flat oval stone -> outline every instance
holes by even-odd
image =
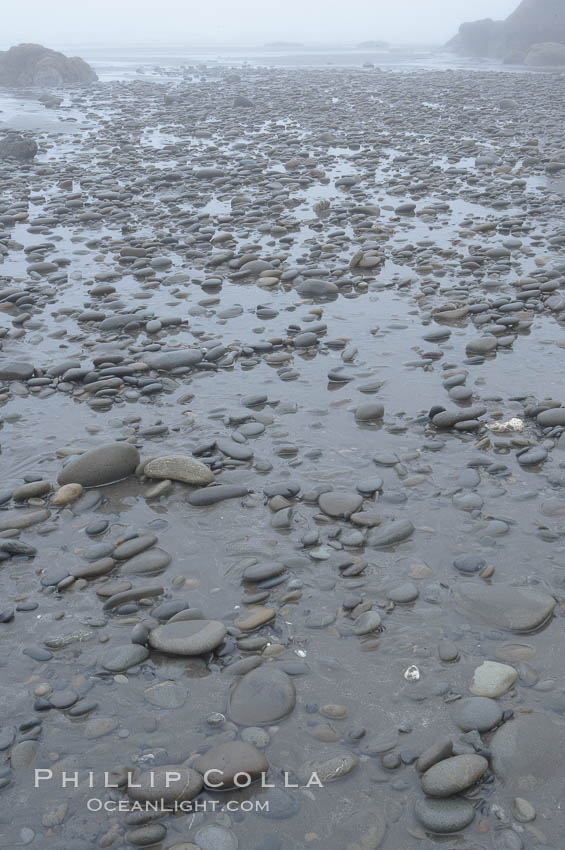
[[[540,412],[537,416],[537,423],[543,427],[565,426],[565,407],[558,408],[553,408]]]
[[[58,483],[62,485],[77,483],[85,487],[97,487],[123,479],[134,472],[140,461],[139,451],[129,443],[114,443],[99,447],[88,452],[67,464],[58,476]]]
[[[284,564],[275,562],[271,562],[269,563],[257,564],[247,567],[243,573],[243,577],[246,581],[255,582],[263,581],[271,578],[275,578],[285,572],[286,568]]]
[[[473,623],[477,621],[515,632],[530,632],[544,624],[551,616],[556,604],[555,598],[544,592],[525,587],[516,587],[506,583],[495,584],[491,586],[470,582],[457,584],[454,592],[456,608],[461,613],[469,617]]]
[[[367,611],[360,615],[355,621],[353,625],[353,631],[355,635],[362,636],[370,633],[380,628],[381,626],[381,618],[378,612],[374,611]]]
[[[471,554],[463,555],[455,559],[453,563],[455,568],[463,574],[473,574],[483,569],[486,565],[486,561],[479,556]]]
[[[244,444],[241,444],[229,439],[222,439],[217,441],[216,442],[216,446],[219,451],[226,456],[236,460],[245,461],[252,459],[254,451]]]
[[[518,463],[523,466],[534,465],[541,463],[548,458],[548,453],[546,449],[541,446],[536,446],[522,453],[517,456]]]
[[[235,623],[236,627],[244,631],[251,631],[259,628],[274,618],[276,611],[272,608],[258,605],[250,608],[249,611],[248,616],[243,618],[236,618]]]
[[[206,485],[215,482],[215,476],[208,466],[189,455],[182,455],[178,456],[165,456],[149,460],[145,465],[143,471],[147,478],[173,480],[197,486]]]
[[[370,421],[383,419],[384,413],[384,404],[368,402],[360,405],[355,408],[355,419],[358,421]]]
[[[491,730],[500,723],[503,714],[503,710],[497,701],[483,697],[471,697],[455,703],[452,713],[454,722],[465,732],[473,730],[484,732]]]
[[[278,669],[275,664],[269,663],[250,671],[232,684],[228,699],[228,711],[232,720],[240,725],[247,726],[260,726],[278,721],[290,713],[294,708],[296,700],[296,693],[294,683],[290,677]]]
[[[148,365],[155,369],[165,371],[170,371],[177,368],[184,367],[188,368],[192,367],[201,361],[204,353],[199,349],[182,349],[184,350],[173,351],[147,355],[144,358]]]
[[[246,486],[238,485],[216,485],[196,490],[190,494],[187,500],[190,505],[197,506],[206,506],[215,504],[224,500],[246,496],[250,491]]]
[[[368,541],[369,545],[375,548],[386,548],[408,539],[414,532],[414,526],[410,520],[398,520],[391,521],[382,526],[372,529],[369,534]]]
[[[130,777],[132,781],[128,784],[127,793],[131,799],[142,802],[171,803],[191,800],[199,794],[203,787],[203,778],[196,770],[178,765],[161,765],[144,772],[138,777]]]
[[[194,768],[203,775],[205,786],[214,789],[228,789],[234,787],[234,780],[238,774],[246,774],[238,778],[239,785],[246,785],[248,780],[255,781],[267,772],[269,764],[263,752],[251,744],[236,740],[220,744],[212,748],[194,762]]]
[[[171,561],[171,555],[164,550],[157,547],[153,547],[125,561],[121,569],[122,575],[155,576],[160,574],[164,571]]]
[[[490,742],[493,770],[509,789],[513,789],[517,794],[539,789],[541,783],[549,784],[548,780],[557,778],[561,781],[565,771],[565,725],[559,717],[533,711],[531,714],[516,715],[511,722],[506,723],[496,730]]]
[[[445,759],[431,767],[421,776],[422,789],[428,796],[437,797],[448,797],[458,794],[476,783],[484,774],[488,768],[488,761],[480,755],[470,754],[464,754]]]
[[[167,654],[190,656],[202,655],[213,650],[222,643],[227,633],[226,627],[220,621],[204,620],[180,620],[173,622],[169,622],[152,630],[149,634],[148,641],[151,647]]]
[[[139,554],[154,545],[158,539],[156,535],[139,535],[139,536],[129,540],[124,541],[116,546],[111,553],[113,558],[117,560],[126,560]]]
[[[453,742],[451,738],[443,738],[432,745],[422,753],[416,762],[416,769],[422,773],[426,771],[437,763],[452,756],[453,752]]]
[[[144,646],[133,644],[115,648],[108,653],[102,664],[105,669],[111,672],[119,672],[124,671],[145,661],[149,655],[149,650]]]
[[[21,529],[26,528],[44,521],[51,516],[50,511],[46,509],[41,509],[37,510],[18,510],[8,511],[5,516],[0,516],[0,531],[4,531],[10,529]]]
[[[150,824],[128,830],[125,837],[128,842],[135,846],[154,846],[164,839],[167,833],[166,827],[161,824]]]
[[[407,582],[392,588],[387,593],[387,598],[392,601],[398,604],[407,604],[416,600],[419,596],[419,592],[416,586],[413,582]]]
[[[318,503],[323,512],[332,517],[341,518],[346,518],[357,511],[363,502],[363,498],[360,494],[354,493],[343,493],[333,491],[321,494],[318,499]]]
[[[459,832],[467,827],[473,820],[475,816],[475,810],[472,804],[461,798],[455,797],[451,799],[440,799],[426,798],[419,800],[415,807],[416,816],[428,831],[439,834],[449,834]]]
[[[311,777],[315,772],[323,784],[343,778],[353,771],[359,765],[359,760],[353,753],[341,753],[322,760],[316,759],[307,761],[300,766],[297,773],[300,780],[306,785]]]

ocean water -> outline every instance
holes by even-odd
[[[161,77],[163,71],[170,71],[181,66],[250,65],[254,67],[359,68],[366,66],[369,73],[377,68],[402,72],[420,69],[453,69],[515,71],[524,69],[519,66],[506,66],[488,59],[461,57],[443,50],[440,45],[392,45],[387,48],[370,49],[344,45],[321,44],[291,45],[208,45],[204,46],[180,45],[108,47],[76,44],[57,46],[69,55],[80,55],[94,67],[101,80],[111,80]]]

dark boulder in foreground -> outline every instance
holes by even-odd
[[[68,57],[61,53],[37,44],[20,44],[0,53],[0,85],[7,86],[62,86],[95,82],[98,78],[95,72],[85,61],[78,57]]]
[[[447,48],[463,55],[499,58],[511,63],[524,63],[529,51],[534,45],[565,44],[565,3],[561,0],[522,0],[517,9],[503,21],[495,21],[490,18],[462,24],[457,35],[447,44]],[[554,65],[561,64],[555,60],[556,54],[553,50],[550,62],[529,60],[527,64]],[[539,58],[543,60],[542,51]]]
[[[13,158],[23,162],[32,160],[38,152],[38,146],[34,140],[21,134],[14,133],[10,133],[0,141],[0,159]]]

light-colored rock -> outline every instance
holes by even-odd
[[[78,483],[69,483],[59,488],[55,493],[52,500],[52,504],[56,506],[63,506],[71,503],[77,500],[83,494],[83,486]]]
[[[517,671],[509,665],[504,664],[487,660],[475,669],[473,679],[469,688],[473,695],[494,698],[500,697],[510,689],[518,677]]]
[[[144,473],[148,478],[178,481],[197,486],[203,486],[215,482],[215,477],[209,467],[189,455],[180,455],[178,456],[165,456],[149,460],[144,467]]]

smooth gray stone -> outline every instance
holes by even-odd
[[[362,636],[370,633],[380,628],[382,622],[379,613],[375,611],[368,611],[361,614],[353,623],[353,633],[358,636]]]
[[[481,556],[469,554],[470,555],[462,555],[455,559],[453,563],[455,568],[460,572],[464,574],[472,574],[478,572],[486,567],[486,562]]]
[[[166,827],[161,824],[149,824],[134,828],[127,831],[125,837],[129,844],[144,847],[149,845],[154,846],[160,842],[166,837],[167,831]]]
[[[6,512],[3,511],[0,515],[0,531],[5,531],[9,529],[24,529],[44,521],[51,516],[50,511],[46,509],[29,510],[23,509],[19,509]]]
[[[167,654],[189,656],[202,655],[217,648],[224,640],[227,630],[223,623],[210,620],[180,620],[169,622],[152,630],[149,634],[148,641],[151,647]]]
[[[422,789],[428,796],[437,797],[450,797],[460,793],[476,783],[485,773],[488,768],[488,761],[480,755],[472,754],[465,754],[444,759],[431,767],[421,776]]]
[[[245,445],[239,444],[232,440],[226,439],[221,439],[216,441],[216,448],[225,455],[236,460],[246,461],[253,458],[253,450]]]
[[[328,281],[313,278],[300,283],[296,288],[297,293],[304,297],[322,298],[327,297],[333,297],[338,294],[339,290],[336,284]]]
[[[553,408],[540,412],[537,416],[537,423],[543,427],[565,426],[565,407],[558,408]]]
[[[23,381],[32,377],[35,371],[35,367],[30,363],[19,361],[4,361],[0,366],[0,380],[14,380]]]
[[[387,592],[387,598],[392,601],[398,604],[406,604],[414,601],[419,597],[419,592],[416,586],[413,582],[406,582],[392,588]]]
[[[140,536],[122,542],[115,547],[112,552],[112,557],[116,560],[126,560],[135,556],[146,550],[155,544],[158,540],[157,535],[138,535]]]
[[[517,456],[518,463],[523,466],[540,464],[549,457],[547,450],[541,446],[536,446],[522,453]]]
[[[384,484],[383,479],[377,476],[364,479],[357,484],[357,490],[362,494],[366,496],[371,495],[376,492],[382,490]]]
[[[171,555],[164,550],[158,547],[154,547],[144,551],[122,563],[121,570],[122,575],[154,576],[159,575],[164,571],[171,561]]]
[[[379,403],[365,403],[356,407],[354,414],[357,421],[370,421],[383,419],[384,413],[384,405]]]
[[[321,494],[318,499],[318,503],[323,512],[332,517],[340,518],[347,517],[356,512],[361,506],[363,502],[363,497],[357,493],[332,491],[330,492]]]
[[[370,530],[368,537],[368,541],[369,545],[375,548],[385,548],[401,542],[411,537],[415,529],[414,526],[410,520],[398,520],[391,521],[382,526]]]
[[[261,726],[279,721],[294,709],[296,698],[296,692],[292,679],[271,663],[254,669],[234,682],[230,689],[228,700],[228,711],[231,718],[235,723],[245,726]]]
[[[554,779],[562,780],[565,770],[565,724],[560,717],[553,714],[535,711],[530,714],[519,714],[496,730],[490,742],[493,770],[509,791],[513,789],[515,793],[524,793],[525,789],[535,788]]]
[[[477,419],[484,415],[487,411],[486,406],[477,406],[462,409],[440,412],[433,417],[432,422],[437,428],[449,428],[460,422]]]
[[[455,723],[465,732],[476,730],[479,732],[484,732],[489,731],[499,724],[502,719],[503,711],[500,702],[484,697],[472,697],[455,702],[452,711],[452,716]]]
[[[422,753],[416,762],[415,767],[421,774],[439,762],[450,757],[453,753],[453,740],[450,738],[443,738],[432,745]]]
[[[103,606],[104,610],[111,610],[129,602],[162,595],[165,589],[161,586],[149,586],[140,588],[133,588],[117,593],[110,597],[105,601]]]
[[[196,490],[190,494],[187,500],[190,505],[197,506],[206,506],[218,503],[227,499],[237,498],[245,496],[250,492],[249,488],[241,485],[233,485],[226,484],[222,485],[216,485]]]
[[[103,661],[102,666],[107,670],[111,672],[119,672],[124,671],[145,661],[149,656],[149,650],[144,646],[133,644],[115,648],[110,650]]]
[[[416,816],[428,831],[438,834],[449,834],[459,832],[464,829],[474,820],[475,810],[471,803],[459,797],[442,799],[424,798],[418,801],[415,807]]]
[[[183,801],[189,801],[198,795],[203,787],[203,780],[201,775],[196,771],[178,764],[173,764],[154,766],[137,776],[132,773],[131,781],[127,789],[128,796],[134,800],[142,802],[153,802],[160,805],[162,799],[167,804]],[[181,773],[180,779],[176,779],[175,775]]]
[[[59,485],[78,483],[85,487],[97,487],[123,479],[134,472],[140,460],[139,451],[129,443],[113,443],[96,448],[77,458],[66,465],[57,478]]]
[[[507,583],[500,583],[489,586],[481,583],[469,582],[461,582],[454,589],[455,604],[458,611],[467,617],[474,623],[478,622],[515,632],[529,632],[537,628],[550,619],[557,601],[544,591],[521,586],[517,587]]]
[[[243,573],[243,579],[247,581],[256,582],[270,579],[280,575],[286,571],[286,567],[283,564],[275,562],[252,565],[246,568]]]
[[[191,367],[199,363],[203,357],[203,352],[199,349],[185,349],[183,350],[159,353],[159,354],[144,355],[145,362],[153,369],[164,371],[169,371],[181,367]]]
[[[254,781],[260,778],[262,774],[266,774],[269,764],[263,752],[251,743],[235,740],[221,743],[208,750],[194,762],[194,768],[205,777],[205,785],[207,771],[214,771],[210,776],[210,786],[214,788],[228,789],[234,787],[235,776],[240,772],[244,773]]]

